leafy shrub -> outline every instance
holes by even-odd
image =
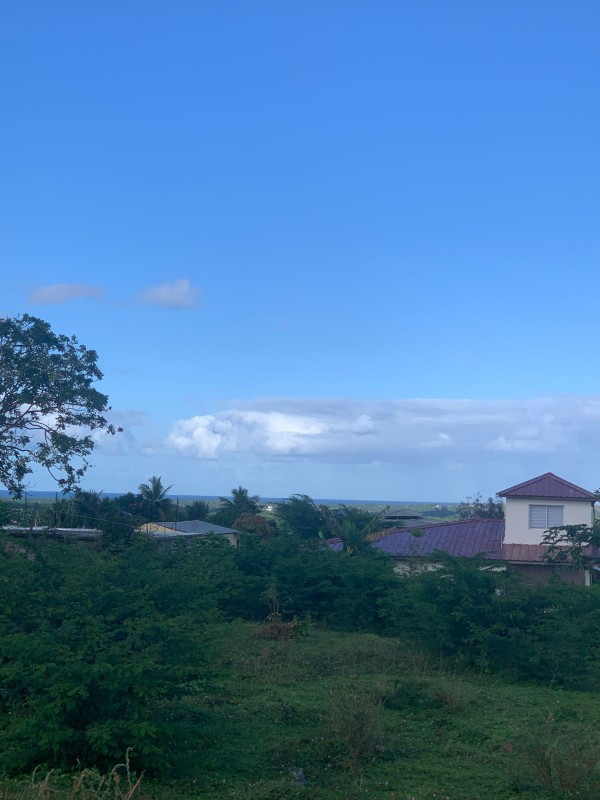
[[[432,698],[435,703],[450,712],[455,713],[463,711],[473,698],[473,692],[461,682],[457,680],[446,679],[437,682],[432,688]]]
[[[386,698],[384,702],[385,707],[394,710],[400,711],[413,710],[430,706],[431,704],[431,696],[429,683],[426,681],[412,678],[407,678],[401,680],[395,681],[393,690]]]
[[[535,729],[523,746],[523,754],[529,771],[545,789],[560,798],[580,798],[584,800],[595,800],[600,794],[600,737],[597,731],[582,723],[559,723],[550,719]]]
[[[151,569],[159,573],[153,548],[131,547],[124,557],[94,552],[88,545],[41,542],[21,553],[0,548],[0,565],[7,598],[0,609],[0,634],[3,644],[0,666],[0,768],[7,773],[23,772],[41,763],[49,767],[69,768],[80,764],[106,769],[129,747],[134,748],[134,766],[158,772],[169,770],[180,728],[169,721],[168,703],[180,695],[179,683],[192,676],[200,663],[200,647],[180,623],[177,599],[170,609],[159,599],[160,573],[150,585],[147,576]]]
[[[346,762],[351,771],[356,771],[362,762],[382,747],[382,716],[383,698],[377,691],[365,692],[342,686],[335,690],[331,695],[329,706],[324,715],[325,729],[325,737],[334,751],[341,753],[342,760]]]
[[[298,638],[302,633],[303,627],[297,618],[289,622],[285,622],[274,620],[266,623],[257,631],[257,636],[268,639],[279,640],[286,640]]]

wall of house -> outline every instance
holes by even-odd
[[[583,568],[569,565],[561,566],[546,564],[523,564],[511,563],[509,566],[509,572],[515,572],[521,575],[525,582],[532,585],[542,584],[547,582],[554,576],[558,576],[563,582],[574,585],[583,586],[589,585],[589,573]]]
[[[593,508],[589,500],[547,500],[543,498],[507,498],[505,505],[505,530],[504,543],[541,544],[545,530],[538,528],[529,528],[529,508],[530,504],[563,506],[563,525],[576,525],[580,524],[591,525],[593,521]]]

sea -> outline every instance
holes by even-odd
[[[433,504],[441,505],[455,504],[459,501],[422,500],[392,499],[373,500],[338,498],[312,498],[317,505],[371,505],[376,506],[399,505],[429,505]],[[210,502],[217,502],[221,496],[193,495],[180,494],[178,495],[166,495],[169,499],[187,502],[198,500]],[[62,493],[57,493],[53,491],[42,491],[32,490],[23,494],[30,500],[63,497]],[[266,497],[260,496],[261,503],[277,503],[287,499],[283,497]],[[126,493],[102,492],[102,497],[113,498],[121,496]],[[9,493],[5,490],[0,489],[0,498],[10,498]]]

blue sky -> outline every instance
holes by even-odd
[[[264,496],[306,492],[316,497],[454,499],[479,491],[488,494],[550,469],[593,490],[600,481],[596,455],[600,441],[600,381],[596,367],[595,288],[600,252],[599,6],[591,2],[173,2],[49,3],[6,0],[0,13],[0,73],[2,80],[0,235],[0,313],[33,313],[98,351],[115,419],[126,429],[118,442],[99,443],[85,486],[125,492],[157,473],[179,493],[224,494],[239,483]],[[31,488],[51,489],[51,480],[39,474]]]

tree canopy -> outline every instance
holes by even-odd
[[[497,498],[488,497],[486,502],[480,493],[476,493],[473,497],[468,497],[459,505],[459,519],[492,518],[500,519],[504,517],[504,507],[502,501]]]
[[[109,409],[108,398],[92,386],[104,376],[97,365],[97,353],[80,344],[76,338],[54,333],[48,323],[38,318],[25,314],[19,317],[0,319],[0,481],[12,495],[20,497],[25,489],[27,477],[37,464],[47,469],[63,491],[72,490],[79,482],[89,465],[88,458],[96,444],[91,432],[104,429],[109,435],[117,432],[104,415]]]
[[[248,489],[241,486],[232,489],[232,494],[231,498],[219,497],[219,507],[217,511],[213,516],[213,520],[218,524],[228,527],[232,526],[234,521],[243,514],[257,514],[260,509],[260,498],[256,495],[250,496]]]
[[[151,476],[147,483],[141,483],[138,488],[140,496],[144,503],[144,508],[146,515],[153,520],[164,519],[173,503],[167,496],[167,494],[173,485],[165,487],[160,476]]]

